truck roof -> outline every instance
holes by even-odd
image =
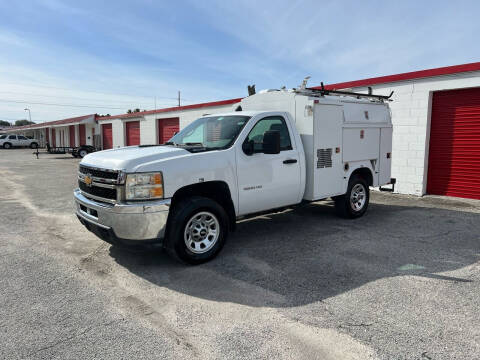
[[[248,116],[252,117],[258,114],[269,112],[280,112],[282,111],[274,110],[261,110],[257,111],[236,111],[221,113],[209,114],[201,117],[210,117],[229,116]]]

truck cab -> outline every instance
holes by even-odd
[[[78,174],[79,188],[74,191],[77,217],[88,229],[110,243],[126,245],[143,244],[165,248],[174,257],[184,262],[196,264],[212,259],[222,248],[237,219],[330,197],[334,199],[338,213],[347,218],[360,217],[367,211],[370,187],[390,182],[391,124],[388,105],[381,101],[363,100],[334,96],[316,96],[295,91],[271,91],[247,97],[232,112],[205,116],[191,123],[163,145],[135,146],[89,154],[81,161]]]

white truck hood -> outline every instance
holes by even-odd
[[[128,172],[136,171],[137,167],[148,162],[158,160],[188,155],[191,154],[187,150],[170,146],[131,146],[122,148],[96,152],[89,154],[82,159],[81,164],[87,166],[115,170],[124,170]]]

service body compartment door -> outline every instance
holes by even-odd
[[[373,183],[374,185],[378,183],[379,170],[379,158],[380,136],[380,127],[375,127],[359,126],[356,124],[349,124],[344,126],[343,135],[343,141],[344,145],[343,152],[343,161],[346,163],[360,161],[370,161],[373,171]]]
[[[379,158],[380,156],[379,169],[379,185],[383,185],[389,183],[391,178],[391,165],[392,143],[392,127],[386,128],[381,128],[380,133],[380,151]]]
[[[319,199],[344,193],[344,186],[342,156],[341,152],[342,144],[343,106],[330,104],[316,104],[314,108],[314,139],[313,160],[313,164],[309,164],[313,167],[313,191],[314,199]]]

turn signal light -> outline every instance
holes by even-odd
[[[163,183],[162,174],[160,173],[156,173],[153,175],[153,179],[152,179],[154,184],[161,184]]]
[[[150,189],[150,197],[154,198],[159,197],[163,197],[163,187],[159,186],[161,187],[155,187]]]

